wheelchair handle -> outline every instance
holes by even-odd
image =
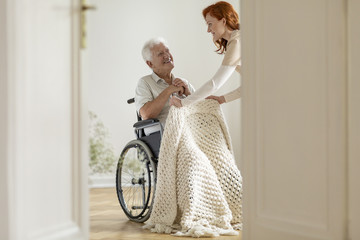
[[[127,102],[129,104],[134,103],[135,102],[135,98],[130,98],[132,99],[128,99]]]

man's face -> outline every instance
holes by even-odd
[[[161,44],[155,45],[152,49],[152,60],[147,62],[151,68],[152,68],[155,73],[170,73],[174,67],[173,58],[169,50],[164,44],[160,43]]]

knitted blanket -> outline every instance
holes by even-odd
[[[206,100],[181,108],[171,107],[166,123],[166,127],[162,137],[157,173],[157,182],[154,202],[151,215],[144,228],[150,228],[152,232],[165,233],[172,233],[176,236],[209,237],[224,235],[238,235],[237,231],[242,225],[241,213],[242,179],[239,171],[235,164],[230,137],[222,112],[218,103],[213,100]]]

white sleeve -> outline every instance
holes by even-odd
[[[225,102],[230,102],[241,97],[241,87],[238,87],[238,88],[224,95],[223,95],[225,99]]]
[[[208,81],[192,94],[185,98],[181,100],[182,105],[185,106],[190,104],[201,100],[216,92],[229,78],[234,71],[236,67],[237,66],[229,66],[221,65],[220,67],[213,77],[213,78]]]

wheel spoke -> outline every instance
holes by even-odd
[[[152,175],[157,172],[153,170],[156,166],[149,162],[153,155],[144,147],[144,143],[139,141],[135,140],[136,144],[128,144],[121,154],[118,166],[117,175],[117,179],[118,196],[120,204],[126,214],[131,220],[141,222],[147,220],[150,215],[150,208],[152,204],[154,195],[153,191],[155,186]]]

